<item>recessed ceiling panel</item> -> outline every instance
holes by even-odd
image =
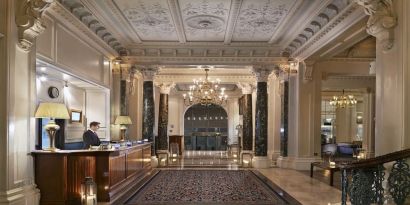
[[[178,40],[176,31],[170,11],[166,0],[114,0],[117,6],[131,25],[136,31],[141,39],[141,40],[146,41],[176,41]]]
[[[282,22],[285,18],[297,0],[244,0],[239,13],[234,31],[233,37],[233,41],[269,41],[277,28]]]
[[[227,21],[228,19],[231,1],[223,0],[200,0],[196,1],[188,0],[179,0],[180,9],[185,31],[186,37],[188,41],[223,41],[224,39]]]

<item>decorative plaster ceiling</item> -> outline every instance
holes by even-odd
[[[119,54],[128,58],[130,64],[158,64],[162,65],[201,64],[234,64],[238,65],[271,64],[279,62],[284,50],[293,56],[305,59],[326,44],[320,42],[328,42],[337,37],[344,28],[349,27],[357,21],[366,18],[363,10],[351,0],[97,0],[57,0],[99,36],[116,49],[127,50]]]

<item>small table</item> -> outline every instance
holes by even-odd
[[[330,186],[333,186],[333,180],[334,172],[339,171],[340,171],[340,169],[337,165],[333,166],[330,166],[329,163],[319,162],[312,162],[311,165],[310,176],[313,177],[313,173],[314,167],[318,167],[325,170],[329,170],[330,172],[330,177],[329,182]]]

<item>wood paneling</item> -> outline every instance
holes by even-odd
[[[113,186],[120,182],[126,178],[126,155],[120,155],[122,156],[114,157],[113,157],[109,159],[110,179],[110,186]]]
[[[56,205],[60,204],[69,205],[80,204],[80,192],[81,184],[86,176],[92,176],[97,185],[97,197],[99,202],[111,202],[119,198],[135,185],[151,167],[150,161],[151,157],[151,143],[145,144],[121,149],[117,151],[110,151],[64,150],[55,152],[37,151],[33,152],[35,164],[35,180],[41,193],[41,200],[40,204],[51,204]]]
[[[81,203],[81,198],[80,193],[81,189],[81,185],[86,177],[92,177],[95,182],[96,178],[96,163],[95,156],[73,155],[68,155],[67,166],[70,170],[67,174],[68,184],[67,188],[68,198],[73,200],[72,204],[77,204]],[[77,171],[71,171],[75,169]]]
[[[142,150],[140,149],[131,152],[127,154],[127,177],[128,177],[138,172],[138,170],[142,169],[143,165],[143,161]]]

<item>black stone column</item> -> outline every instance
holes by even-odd
[[[290,82],[286,81],[282,83],[283,91],[283,92],[281,96],[281,129],[280,148],[280,153],[282,157],[287,157],[288,153],[288,114],[289,108],[288,104],[289,100],[289,83]]]
[[[252,94],[244,94],[242,103],[243,109],[243,136],[243,146],[242,150],[247,151],[252,151],[253,149],[253,132],[252,113]]]
[[[261,156],[266,157],[267,155],[268,141],[267,143],[268,119],[268,105],[267,86],[267,82],[259,82],[258,81],[257,86],[256,112],[255,121],[256,121],[255,126],[255,156]]]
[[[143,86],[143,131],[142,129],[143,135],[143,139],[148,139],[149,142],[153,142],[152,146],[151,147],[151,153],[153,157],[155,154],[155,145],[153,133],[154,127],[155,113],[154,94],[153,85],[153,81],[144,81]]]
[[[160,95],[159,108],[158,128],[158,136],[157,140],[158,140],[157,146],[158,145],[157,149],[160,150],[168,150],[168,139],[167,135],[168,125],[168,94],[165,94],[161,93]]]

